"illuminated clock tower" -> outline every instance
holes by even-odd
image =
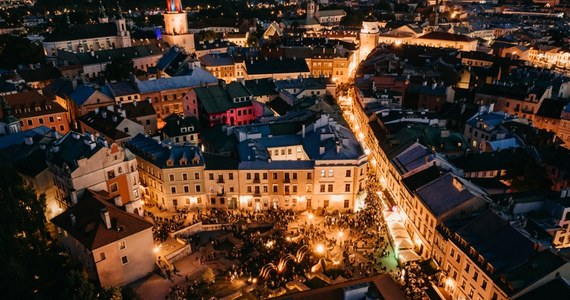
[[[181,0],[167,0],[167,7],[166,11],[163,15],[165,24],[164,29],[163,40],[171,46],[178,46],[184,49],[187,53],[191,53],[195,52],[194,37],[193,33],[188,33],[188,24],[186,12],[182,10]]]

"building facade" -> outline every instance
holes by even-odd
[[[135,158],[130,151],[121,147],[117,144],[109,144],[104,140],[87,133],[83,135],[76,132],[71,131],[61,138],[51,143],[48,150],[47,159],[47,164],[54,178],[55,196],[61,209],[66,209],[70,206],[76,204],[87,189],[98,191],[106,191],[118,206],[124,206],[126,210],[139,215],[143,215],[143,207],[139,188],[140,182]]]
[[[83,266],[83,270],[103,287],[122,286],[133,282],[152,273],[155,266],[154,243],[152,229],[152,223],[137,215],[126,212],[111,203],[112,198],[108,198],[106,194],[87,190],[80,202],[51,220],[56,225],[56,237],[71,256]]]

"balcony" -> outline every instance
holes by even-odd
[[[217,183],[225,183],[224,179],[222,178],[218,178],[216,182]]]
[[[284,195],[291,195],[290,191],[286,191],[285,190]]]
[[[260,183],[260,178],[254,178],[253,181],[253,183]]]
[[[283,181],[283,183],[290,183],[291,182],[290,178],[284,178]]]

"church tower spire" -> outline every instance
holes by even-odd
[[[167,11],[170,12],[182,12],[182,9],[181,0],[167,0]]]
[[[99,15],[98,19],[99,23],[108,23],[109,20],[107,15],[106,14],[105,8],[103,5],[102,1],[100,0],[99,3]]]
[[[124,19],[122,8],[121,8],[119,0],[117,0],[117,19]]]

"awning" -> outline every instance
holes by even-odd
[[[399,238],[397,239],[395,239],[394,242],[395,245],[398,250],[399,251],[407,249],[413,249],[414,247],[414,245],[410,238]]]
[[[391,231],[391,233],[395,241],[398,238],[405,238],[409,239],[410,237],[407,231],[405,230],[399,229],[401,230],[395,230]]]
[[[384,211],[384,218],[387,223],[393,222],[397,222],[400,221],[400,216],[398,213],[390,211]]]
[[[394,230],[406,230],[404,225],[400,222],[395,222],[391,223],[388,223],[388,227],[393,231]]]
[[[408,262],[420,260],[422,258],[412,250],[403,250],[398,253],[398,259],[401,263],[405,263],[404,264]]]

